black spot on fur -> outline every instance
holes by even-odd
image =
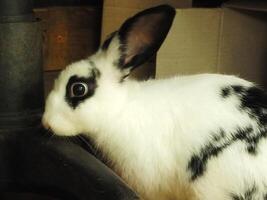
[[[205,170],[206,170],[208,161],[214,157],[217,157],[221,153],[228,147],[237,141],[242,141],[244,144],[248,153],[251,155],[256,155],[259,141],[263,138],[266,138],[267,134],[266,133],[266,129],[255,130],[250,126],[242,129],[238,127],[238,128],[226,137],[226,132],[222,129],[219,130],[218,133],[211,135],[211,139],[202,147],[198,153],[194,153],[191,158],[188,164],[188,168],[191,172],[191,180],[193,181],[204,174]]]
[[[232,95],[236,95],[240,100],[240,105],[239,109],[246,112],[253,119],[258,121],[261,126],[266,126],[267,124],[267,95],[264,90],[254,86],[250,87],[246,87],[239,85],[231,85],[233,86],[223,88],[221,91],[221,95],[224,99]]]
[[[249,87],[244,93],[241,98],[241,108],[245,109],[249,111],[250,117],[257,119],[261,125],[267,125],[267,97],[266,93],[262,90],[256,87]]]
[[[235,93],[240,94],[245,91],[245,87],[240,85],[235,85],[231,86],[233,89]]]
[[[66,87],[66,91],[65,98],[68,104],[74,109],[82,102],[84,101],[90,97],[95,93],[95,89],[97,88],[96,80],[99,75],[100,77],[100,74],[96,68],[93,68],[92,72],[91,70],[91,74],[89,77],[85,77],[71,76],[69,80]],[[72,84],[77,83],[77,82],[81,82],[87,85],[88,91],[85,96],[79,97],[72,97],[71,94],[71,88]]]
[[[99,78],[101,76],[101,72],[96,68],[93,68],[92,71],[92,77]]]
[[[254,131],[252,127],[249,127],[245,129],[237,129],[237,132],[233,137],[234,140],[240,140],[246,143],[246,147],[249,154],[254,155],[258,154],[257,153],[257,150],[258,144],[260,140],[261,139],[266,137],[266,129]]]
[[[229,141],[228,143],[226,142],[221,145],[217,145],[215,144],[222,140],[225,136],[224,130],[220,129],[219,134],[217,134],[213,135],[211,141],[207,143],[204,147],[203,146],[198,154],[193,154],[188,165],[188,168],[191,172],[191,180],[194,180],[200,176],[203,175],[206,168],[207,163],[210,158],[218,155],[225,147],[229,145]]]
[[[241,112],[243,112],[248,115],[251,119],[257,122],[258,126],[258,130],[253,133],[254,134],[249,135],[245,134],[244,136],[240,130],[239,132],[239,138],[246,142],[247,144],[247,148],[248,152],[252,154],[256,154],[257,152],[257,147],[260,140],[266,138],[267,136],[267,95],[263,90],[259,88],[254,86],[250,87],[247,87],[239,85],[231,85],[233,86],[229,86],[222,89],[222,95],[225,99],[231,95],[236,95],[240,100],[240,104],[238,108]]]
[[[91,70],[92,75],[90,76],[97,78],[99,78],[101,76],[101,72],[97,69],[96,64],[91,60],[89,60],[89,62],[92,67],[92,72]]]
[[[226,87],[221,90],[221,95],[223,98],[227,98],[230,94],[230,89],[232,88]]]
[[[196,155],[194,154],[191,158],[190,163],[189,161],[188,167],[191,171],[192,172],[191,179],[191,180],[195,180],[198,176],[204,175],[203,174],[205,170],[206,166],[205,161],[206,163],[206,159],[203,159],[208,157],[206,156]]]
[[[229,96],[236,94],[234,95],[240,96],[243,92],[244,94],[245,88],[246,87],[239,85],[230,85],[232,86],[228,86],[221,89],[221,96],[224,98],[231,97]]]
[[[232,198],[232,200],[256,200],[256,199],[255,195],[257,194],[257,190],[258,190],[255,184],[252,185],[252,186],[245,191],[244,192],[243,194],[231,194]]]
[[[219,129],[219,134],[214,134],[212,137],[214,141],[218,142],[222,140],[225,136],[225,133],[223,129]]]

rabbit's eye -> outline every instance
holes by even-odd
[[[88,88],[87,84],[86,84],[82,82],[76,82],[72,84],[70,90],[71,90],[70,92],[70,96],[73,97],[81,97],[85,96],[88,92]]]
[[[66,102],[74,109],[81,103],[92,96],[95,92],[95,90],[97,87],[97,83],[95,77],[79,77],[75,75],[71,77],[70,78],[66,86],[66,90],[65,97]]]

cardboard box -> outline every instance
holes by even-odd
[[[197,8],[183,9],[177,9],[177,14],[170,32],[166,40],[157,55],[157,60],[156,77],[160,78],[172,76],[176,74],[215,73],[220,73],[233,74],[255,82],[266,88],[267,82],[266,78],[267,72],[267,2],[261,1],[231,1],[222,8],[206,9]]]
[[[137,0],[133,1],[129,0],[104,0],[103,9],[102,23],[101,38],[102,43],[108,35],[113,32],[117,30],[124,21],[129,17],[146,8],[162,4],[169,4],[175,7],[192,7],[192,0]],[[155,59],[151,59],[150,61],[145,64],[141,67],[135,70],[131,76],[140,79],[146,79],[150,77],[155,77]]]

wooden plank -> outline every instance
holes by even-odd
[[[64,67],[72,62],[79,60],[88,56],[94,52],[99,46],[101,22],[101,9],[97,7],[51,7],[47,8],[35,9],[35,15],[43,21],[44,35],[44,70],[56,70],[63,69]]]

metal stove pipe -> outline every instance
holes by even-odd
[[[43,96],[42,59],[42,37],[40,21],[34,18],[32,10],[32,5],[31,0],[0,0],[0,133],[7,130],[19,129],[23,129],[40,125],[40,119],[44,103]]]

